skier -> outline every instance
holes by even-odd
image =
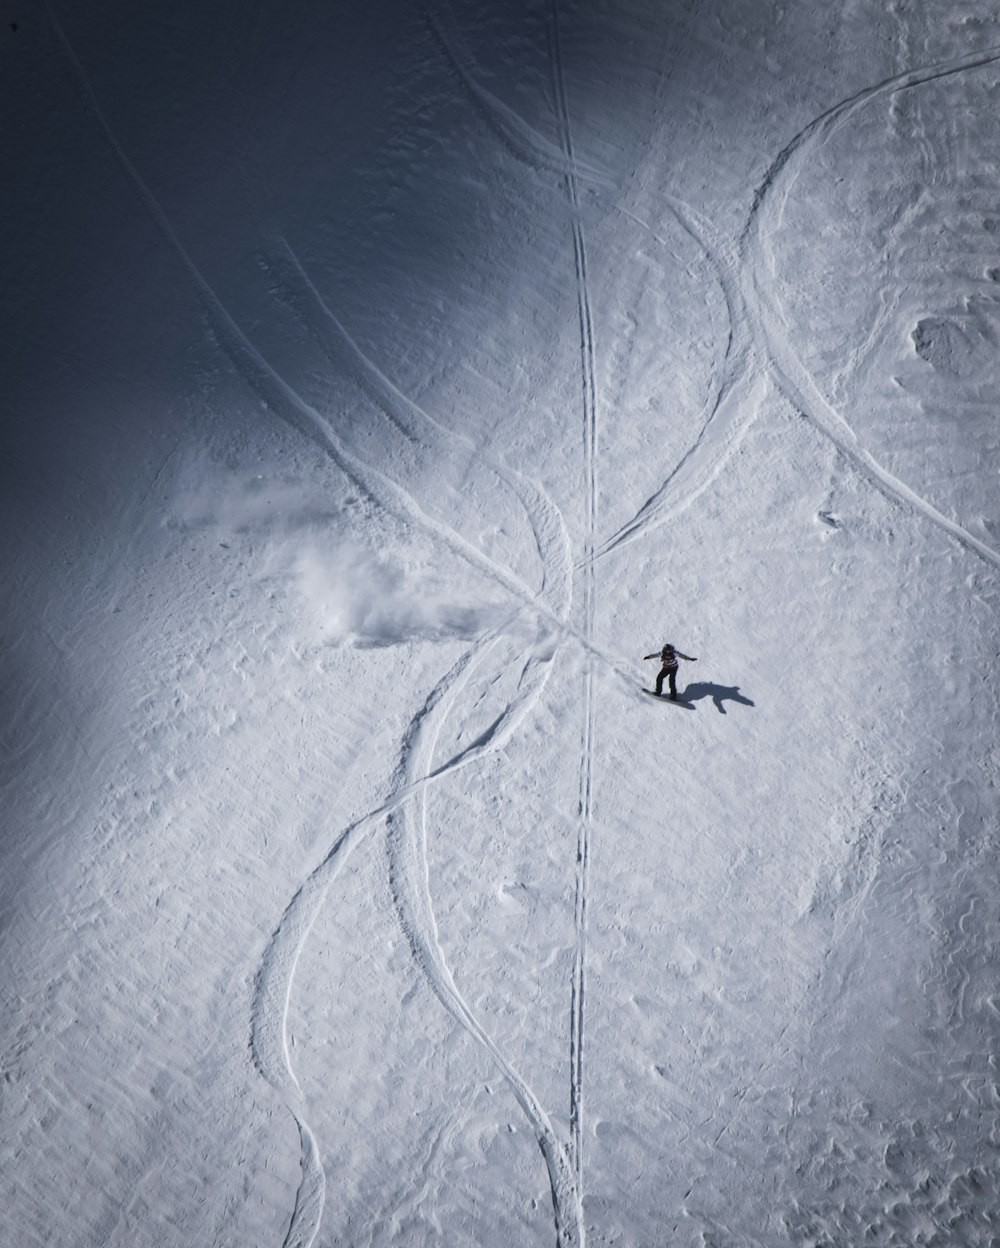
[[[670,700],[677,701],[676,684],[676,674],[679,666],[678,659],[683,659],[689,661],[698,661],[692,656],[688,656],[677,650],[671,643],[666,643],[659,655],[655,654],[644,656],[644,661],[659,657],[661,661],[661,669],[656,679],[655,690],[656,696],[662,696],[662,689],[664,678],[669,680]]]

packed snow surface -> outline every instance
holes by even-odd
[[[71,4],[40,0],[0,29],[3,204],[3,823],[0,838],[0,1237],[12,1246],[359,1245],[890,1246],[1000,1245],[998,739],[1000,204],[997,194],[1000,23],[987,0],[781,4],[767,0],[465,0]],[[683,650],[680,707],[646,697],[664,641]]]

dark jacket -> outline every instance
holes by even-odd
[[[661,659],[663,670],[676,670],[679,666],[678,659],[684,659],[688,661],[697,661],[693,656],[688,656],[679,651],[677,651],[673,645],[668,643],[663,648],[658,657],[656,653],[644,656],[644,661],[657,657]]]

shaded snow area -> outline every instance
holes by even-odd
[[[3,610],[0,877],[0,1241],[21,1248],[618,1245],[628,1248],[1000,1246],[998,767],[1000,200],[997,189],[1000,23],[993,0],[779,3],[775,0],[401,0],[64,3],[8,4],[0,31]],[[666,641],[681,649],[681,707],[645,695]]]

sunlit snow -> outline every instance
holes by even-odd
[[[452,0],[75,6],[49,1],[9,11],[0,33],[3,206],[3,585],[0,879],[0,1241],[21,1246],[352,1245],[902,1248],[1000,1245],[998,766],[1000,206],[996,195],[1000,22],[986,0],[828,4],[737,0]],[[682,650],[677,708],[645,696],[666,641]]]

